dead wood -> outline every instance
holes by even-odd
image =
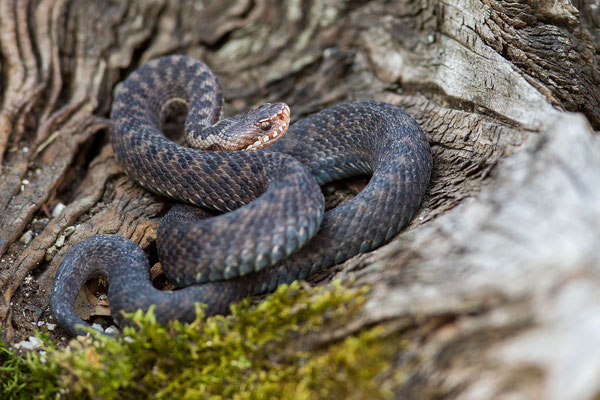
[[[117,164],[107,139],[109,110],[115,85],[142,63],[164,54],[182,53],[205,60],[216,72],[224,85],[227,115],[269,101],[287,101],[295,119],[339,102],[373,98],[401,105],[420,122],[433,147],[435,170],[425,204],[407,230],[382,249],[350,260],[332,271],[372,285],[371,299],[363,315],[336,338],[375,323],[406,331],[411,345],[396,367],[407,369],[408,378],[397,394],[412,397],[495,398],[505,396],[590,399],[600,394],[597,348],[600,256],[596,244],[600,235],[600,146],[593,130],[600,128],[600,9],[597,2],[589,0],[521,2],[465,0],[454,2],[427,1],[332,1],[218,0],[97,2],[57,0],[2,0],[0,6],[0,318],[5,336],[13,339],[28,336],[37,323],[51,320],[47,306],[48,294],[57,267],[71,245],[95,233],[120,233],[151,250],[157,221],[168,204],[134,185]],[[328,281],[333,273],[316,278]]]

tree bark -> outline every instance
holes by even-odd
[[[416,218],[405,231],[382,249],[352,259],[316,279],[356,276],[356,284],[370,283],[372,290],[366,309],[344,335],[373,324],[386,324],[405,331],[410,344],[395,366],[410,372],[397,395],[406,398],[453,397],[468,399],[522,397],[560,399],[592,399],[600,396],[600,251],[600,144],[594,130],[600,129],[600,4],[593,0],[518,2],[481,0],[439,1],[218,0],[134,1],[0,0],[0,252],[0,319],[5,336],[12,340],[28,336],[38,323],[51,321],[47,298],[59,263],[72,245],[95,233],[118,233],[152,250],[157,222],[169,204],[132,183],[117,164],[107,136],[113,89],[125,76],[148,60],[166,54],[186,54],[206,61],[214,70],[224,86],[225,114],[234,114],[267,101],[285,101],[291,106],[293,121],[337,103],[362,99],[376,99],[400,105],[422,125],[431,143],[435,166],[428,194]]]

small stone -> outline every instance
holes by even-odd
[[[62,211],[66,206],[62,203],[58,203],[54,208],[51,214],[53,218],[56,218]]]
[[[104,332],[104,328],[99,324],[97,323],[95,323],[90,326],[97,331],[102,332]]]
[[[65,241],[65,237],[66,236],[62,235],[61,236],[60,235],[56,241],[55,245],[57,248],[61,248],[64,245]]]
[[[29,230],[23,234],[19,240],[19,242],[24,244],[26,245],[30,243],[33,237],[33,232],[30,230]]]
[[[134,26],[139,29],[140,28],[144,25],[144,19],[142,15],[137,15],[134,21]]]
[[[30,343],[27,341],[22,341],[15,344],[14,343],[14,348],[18,349],[23,348],[28,349],[29,351]]]
[[[120,332],[119,331],[116,327],[111,325],[112,326],[107,327],[105,331],[104,332],[109,335],[116,335]]]
[[[20,342],[15,345],[16,348],[22,348],[28,350],[34,350],[42,347],[43,343],[44,342],[40,339],[36,337],[30,336],[28,339]]]
[[[56,324],[52,323],[46,323],[46,326],[49,331],[54,331],[56,327]]]
[[[46,250],[45,259],[47,262],[51,261],[58,251],[58,249],[54,246],[52,246]]]
[[[32,336],[31,336],[28,338],[30,343],[31,342],[35,347],[36,348],[38,348],[42,347],[43,343],[44,342],[40,339],[36,337]]]
[[[49,219],[45,217],[41,218],[34,218],[32,222],[35,223],[39,223],[43,225],[46,225],[49,221]]]

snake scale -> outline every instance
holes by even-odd
[[[168,56],[151,61],[133,72],[116,92],[111,113],[111,139],[117,158],[130,178],[148,190],[178,201],[225,213],[208,218],[197,207],[176,206],[160,222],[157,234],[157,249],[165,275],[181,289],[170,291],[156,290],[151,283],[147,255],[134,242],[117,235],[95,235],[73,246],[60,265],[51,294],[50,307],[59,325],[73,335],[82,332],[76,325],[85,323],[74,311],[74,298],[87,280],[97,276],[105,276],[109,283],[108,296],[113,317],[120,326],[127,322],[120,311],[132,312],[155,305],[155,316],[160,323],[175,319],[189,321],[195,317],[195,302],[205,303],[207,315],[226,312],[231,303],[251,295],[273,290],[280,284],[302,279],[360,253],[369,251],[388,241],[408,222],[422,201],[432,171],[432,157],[424,134],[415,121],[395,105],[374,101],[363,101],[338,105],[311,115],[288,127],[290,109],[283,103],[267,104],[245,114],[221,120],[222,94],[217,78],[204,63],[184,56]],[[368,184],[356,197],[325,213],[320,185],[351,176],[372,174]],[[211,150],[191,148],[174,143],[162,134],[162,122],[167,108],[185,106],[188,111],[185,128],[188,143]],[[247,151],[231,151],[220,140],[232,132],[243,138],[235,145]]]

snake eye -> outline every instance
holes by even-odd
[[[272,126],[272,125],[271,121],[261,121],[260,124],[260,128],[264,131],[265,131],[269,130]]]

